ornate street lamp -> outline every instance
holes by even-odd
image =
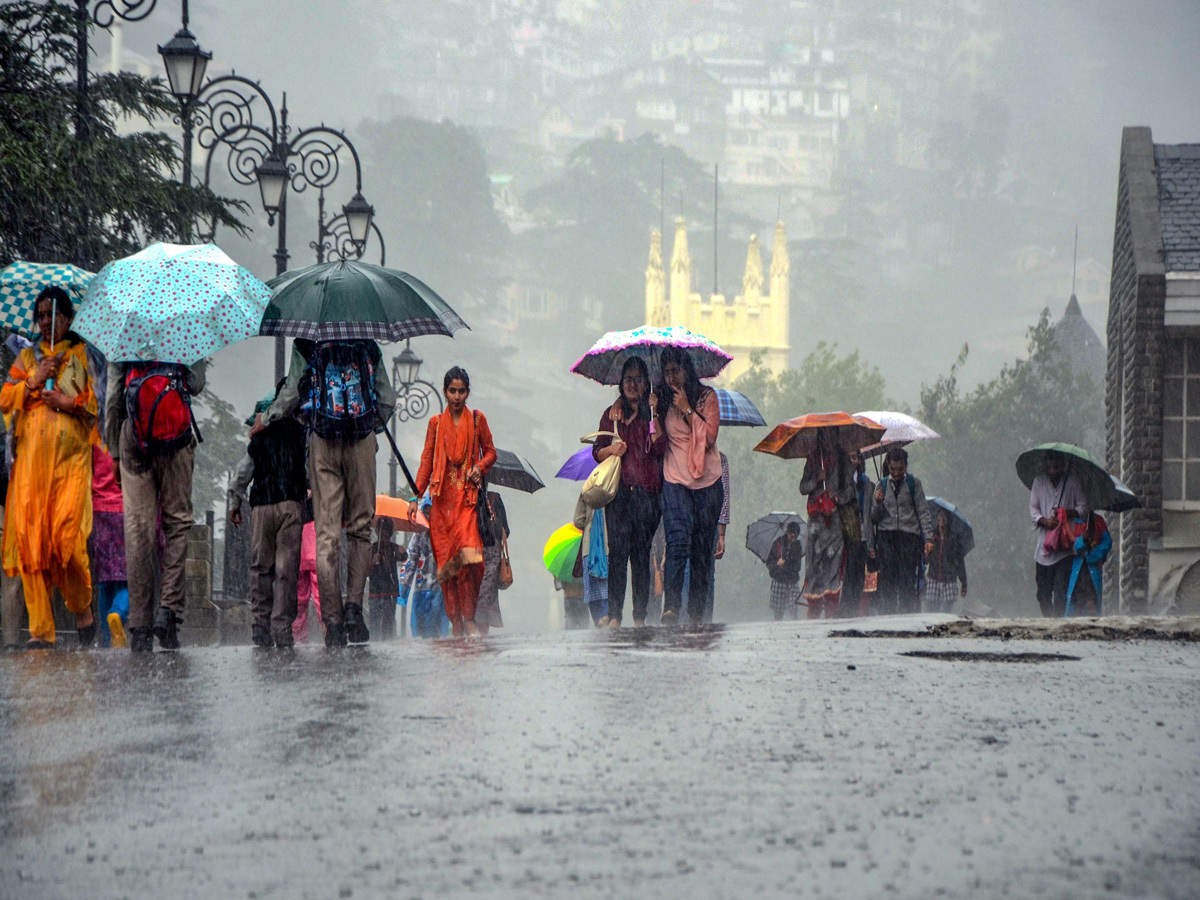
[[[354,212],[364,245],[371,223],[371,208],[362,197],[362,165],[356,149],[343,132],[323,125],[293,131],[289,124],[285,92],[279,110],[258,83],[233,73],[209,81],[196,97],[193,105],[199,145],[209,151],[205,167],[205,185],[209,185],[212,163],[219,145],[227,147],[226,169],[235,182],[245,185],[257,183],[269,224],[278,224],[278,241],[274,256],[277,275],[286,271],[288,259],[286,214],[289,189],[299,193],[311,187],[322,191],[336,181],[341,171],[342,152],[348,152],[353,160],[355,175],[355,196],[347,206]],[[275,365],[277,381],[284,373],[284,339],[277,338]],[[362,217],[368,209],[366,227],[362,227]]]
[[[86,141],[89,136],[86,114],[88,99],[88,68],[90,51],[89,32],[92,25],[106,30],[118,19],[130,22],[143,20],[155,10],[157,0],[97,0],[92,6],[92,0],[75,0],[76,44],[76,138]]]
[[[318,225],[317,240],[309,242],[309,247],[316,251],[317,263],[323,263],[328,258],[341,260],[362,258],[365,254],[370,237],[373,232],[379,247],[379,265],[385,265],[386,246],[382,234],[373,219],[374,209],[358,194],[342,208],[343,213],[326,221],[325,214],[325,195],[322,189],[318,196]],[[352,221],[355,215],[354,204],[358,201],[370,211],[370,217],[367,222],[368,231],[362,240],[355,240],[355,228],[361,228],[362,215],[358,216],[358,222]]]
[[[420,367],[423,361],[411,347],[410,342],[406,339],[404,348],[393,360],[392,380],[396,391],[396,401],[393,416],[393,433],[398,430],[399,423],[423,419],[431,413],[432,401],[436,400],[438,414],[443,411],[444,406],[441,394],[433,384],[420,377]],[[389,488],[391,496],[396,496],[398,485],[398,464],[394,455],[389,461]]]
[[[180,103],[180,114],[177,119],[183,131],[182,144],[182,184],[190,186],[192,178],[192,158],[194,115],[192,105],[201,91],[208,63],[212,57],[212,52],[203,50],[189,29],[189,13],[188,0],[183,0],[181,27],[167,44],[158,46],[158,51],[163,60],[171,92]],[[185,240],[190,239],[190,234],[184,233]]]

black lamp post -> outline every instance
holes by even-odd
[[[327,258],[346,259],[361,259],[365,253],[371,233],[376,237],[380,252],[379,265],[385,265],[386,248],[382,234],[374,220],[374,209],[358,192],[342,209],[342,213],[326,221],[325,214],[325,195],[322,189],[318,195],[318,225],[317,240],[309,242],[309,247],[316,251],[317,263],[324,263]]]
[[[355,195],[344,210],[349,225],[358,231],[351,238],[364,244],[373,222],[373,208],[362,197],[362,165],[356,149],[343,132],[323,125],[293,131],[289,125],[285,92],[279,111],[259,83],[232,73],[209,81],[193,100],[192,107],[199,145],[210,152],[205,167],[205,185],[209,184],[212,163],[218,144],[227,146],[226,169],[235,182],[245,185],[257,183],[269,224],[278,224],[278,241],[274,256],[277,275],[286,271],[288,259],[286,216],[289,188],[298,193],[312,187],[322,191],[336,181],[341,171],[341,150],[349,151],[355,168]],[[277,338],[275,359],[276,379],[284,377],[284,339]]]
[[[435,400],[439,415],[444,409],[442,395],[432,383],[420,377],[420,367],[424,361],[411,348],[410,342],[406,339],[404,348],[393,360],[392,380],[396,391],[396,401],[393,416],[394,421],[393,432],[397,431],[400,423],[419,420],[429,415]],[[398,485],[398,464],[394,455],[389,461],[389,491],[392,496],[396,496]]]
[[[202,49],[188,27],[189,21],[188,0],[182,0],[182,26],[168,43],[157,48],[163,60],[171,92],[180,103],[179,121],[183,130],[182,147],[182,182],[186,186],[191,184],[192,177],[193,115],[192,106],[201,91],[208,63],[212,57],[212,53]],[[190,238],[185,233],[185,240]]]
[[[81,140],[87,140],[89,136],[86,113],[88,97],[89,33],[92,24],[106,30],[118,19],[131,22],[143,20],[154,11],[158,0],[95,0],[75,0],[76,44],[76,137]]]

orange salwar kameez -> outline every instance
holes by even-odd
[[[31,639],[51,643],[56,641],[50,591],[58,586],[69,612],[81,616],[92,603],[92,587],[87,543],[92,529],[92,445],[98,404],[89,378],[85,344],[63,340],[52,348],[42,341],[39,354],[27,347],[18,355],[0,392],[0,411],[14,423],[15,453],[6,502],[2,555],[5,574],[21,577],[28,614]],[[26,379],[36,368],[39,355],[60,354],[62,358],[55,387],[75,400],[77,414],[58,412],[44,403],[41,389],[29,390]]]
[[[477,466],[485,475],[496,460],[496,451],[486,417],[480,412],[465,409],[456,423],[449,409],[430,420],[416,481],[419,495],[430,490],[432,507],[429,517],[431,542],[438,569],[437,578],[442,587],[445,611],[457,631],[461,623],[473,621],[483,569],[483,546],[478,530],[476,511],[478,488],[466,478],[472,466]]]

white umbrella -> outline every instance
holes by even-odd
[[[882,454],[892,447],[901,447],[916,441],[940,438],[940,434],[911,415],[896,411],[880,410],[858,412],[854,415],[867,418],[884,426],[886,430],[878,443],[862,448],[860,454],[863,459]]]

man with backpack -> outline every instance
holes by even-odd
[[[395,397],[378,344],[371,340],[339,340],[316,342],[298,339],[294,342],[288,377],[263,420],[263,428],[287,416],[306,414],[309,425],[308,461],[317,543],[317,574],[327,648],[366,643],[370,638],[362,606],[372,556],[371,527],[375,512],[377,435],[392,415]],[[346,592],[341,591],[340,540],[344,531],[347,542]]]
[[[882,613],[919,613],[919,582],[924,556],[932,552],[932,537],[934,533],[926,499],[920,480],[907,472],[908,456],[904,448],[894,447],[888,451],[886,459],[888,474],[877,487],[874,494],[871,518],[875,526],[875,546],[880,566],[877,599]]]
[[[154,636],[163,650],[179,649],[178,629],[185,606],[185,566],[189,533],[194,522],[191,495],[195,449],[200,436],[191,407],[191,398],[204,390],[207,359],[188,366],[151,360],[108,364],[104,432],[123,497],[129,600],[129,641],[131,652],[152,652]],[[160,515],[165,544],[159,568],[160,588],[159,607],[154,611],[156,534]]]

